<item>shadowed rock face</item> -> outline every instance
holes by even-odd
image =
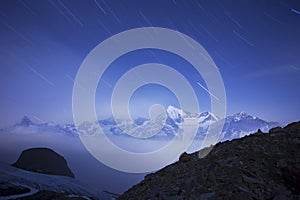
[[[17,161],[12,166],[17,167],[26,170],[36,172],[47,174],[56,175],[68,176],[74,178],[74,174],[72,172],[69,168],[65,159],[60,155],[54,151],[50,149],[46,148],[31,148],[33,149],[28,149],[23,151]]]
[[[23,186],[11,184],[12,183],[2,182],[1,180],[0,185],[0,200],[2,196],[5,196],[16,195],[30,192],[30,189]]]
[[[190,154],[185,153],[180,157],[179,161],[164,168],[153,174],[148,174],[142,182],[134,186],[122,195],[119,199],[204,199],[300,199],[300,122],[296,122],[291,124],[284,128],[277,128],[267,133],[260,132],[243,138],[216,144],[209,153],[208,155],[200,159],[201,151]]]

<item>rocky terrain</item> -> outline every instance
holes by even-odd
[[[276,200],[283,199],[300,199],[300,121],[289,125],[284,128],[273,128],[267,133],[258,132],[240,139],[236,139],[216,144],[209,153],[205,156],[208,149],[204,149],[198,152],[191,154],[182,154],[179,161],[164,168],[153,174],[148,174],[142,182],[134,186],[123,194],[119,199],[172,199],[176,200],[187,199],[272,199]]]

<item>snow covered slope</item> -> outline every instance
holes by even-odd
[[[48,175],[39,173],[31,172],[6,165],[0,163],[0,173],[1,187],[3,188],[6,184],[16,186],[20,186],[24,188],[29,188],[28,192],[20,194],[14,194],[7,196],[0,196],[0,199],[9,199],[22,197],[26,196],[30,196],[40,191],[46,190],[55,192],[67,195],[74,195],[82,197],[89,199],[93,198],[106,200],[107,199],[111,199],[111,197],[105,193],[97,190],[93,188],[87,187],[81,184],[76,180],[72,178],[64,176]]]

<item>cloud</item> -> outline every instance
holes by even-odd
[[[291,73],[293,68],[293,70],[295,70],[300,71],[300,68],[293,65],[285,65],[283,66],[279,66],[271,68],[262,68],[261,70],[257,70],[251,73],[249,73],[242,77],[244,79],[251,79],[264,78],[270,76],[286,73]]]

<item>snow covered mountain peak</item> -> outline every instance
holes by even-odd
[[[281,125],[278,123],[265,121],[257,117],[252,116],[244,112],[240,112],[222,119],[210,112],[194,113],[187,112],[179,108],[169,105],[166,110],[167,117],[164,125],[158,135],[162,135],[173,136],[182,131],[183,122],[193,119],[198,121],[198,132],[197,134],[199,138],[204,138],[209,127],[214,126],[218,126],[224,119],[224,126],[222,131],[224,135],[224,140],[240,137],[254,132],[260,129],[266,133],[270,128]],[[133,122],[120,119],[115,119],[112,117],[94,122],[81,123],[78,128],[73,124],[61,124],[63,125],[52,123],[35,123],[31,121],[29,117],[25,116],[19,122],[5,130],[12,132],[30,132],[28,133],[37,132],[39,133],[52,132],[76,137],[80,133],[94,134],[97,130],[99,124],[105,134],[122,135],[127,135],[127,130],[139,130],[143,127],[148,126],[151,120],[147,118],[137,117]],[[146,130],[152,130],[151,128]]]
[[[34,123],[28,116],[24,116],[21,120],[12,126],[5,129],[6,130],[12,132],[24,132],[28,133],[41,132],[39,133],[48,132],[52,132],[64,134],[69,135],[76,136],[77,134],[76,128],[74,124],[57,124],[53,122]]]
[[[185,114],[182,110],[175,107],[171,105],[169,105],[167,109],[167,113],[168,117],[172,119],[177,122],[181,122],[184,114]]]
[[[167,113],[182,113],[183,111],[182,110],[171,105],[169,105],[167,109]]]
[[[233,115],[233,120],[235,121],[248,120],[252,119],[256,119],[257,118],[250,115],[245,112],[239,112],[241,113],[237,113]]]
[[[210,112],[203,112],[199,114],[199,118],[203,120],[199,120],[201,121],[208,120],[214,121],[218,121],[219,119],[217,116]]]

